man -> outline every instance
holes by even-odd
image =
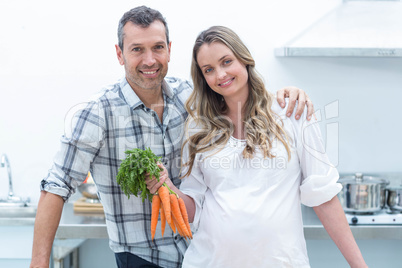
[[[92,172],[106,216],[106,221],[111,248],[115,254],[118,267],[180,267],[183,255],[188,243],[166,227],[163,239],[159,232],[151,241],[150,228],[151,205],[133,196],[129,199],[124,195],[116,181],[119,166],[127,149],[150,147],[155,154],[162,157],[162,161],[175,185],[179,186],[180,155],[184,124],[187,115],[184,104],[192,89],[191,83],[175,78],[166,78],[171,47],[166,21],[158,11],[142,6],[133,9],[124,14],[119,23],[118,34],[119,44],[115,46],[119,63],[125,67],[125,78],[105,90],[96,100],[89,102],[85,108],[76,113],[72,121],[71,130],[61,138],[61,148],[56,155],[53,166],[48,175],[41,183],[41,193],[35,222],[33,247],[31,267],[48,267],[51,248],[60,219],[64,203],[74,192],[76,187],[83,182],[88,171]],[[292,112],[298,96],[299,101],[297,115],[301,115],[307,98],[304,92],[295,88],[278,91],[278,102],[284,102],[284,96],[291,96],[289,112]],[[313,110],[312,104],[309,104],[309,116]]]

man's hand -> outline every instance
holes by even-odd
[[[307,120],[310,120],[314,112],[314,107],[306,92],[298,88],[291,86],[280,89],[277,93],[277,101],[283,109],[285,106],[285,98],[289,98],[289,103],[286,114],[289,118],[292,114],[296,104],[296,100],[298,100],[298,104],[295,116],[296,120],[300,119],[301,115],[303,112],[305,105],[307,105]]]

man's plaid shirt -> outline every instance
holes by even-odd
[[[116,181],[116,176],[121,162],[125,157],[125,151],[134,148],[144,149],[148,147],[157,155],[162,157],[162,161],[169,172],[170,178],[177,187],[180,183],[180,157],[184,126],[184,122],[187,117],[184,104],[192,90],[191,84],[187,81],[174,78],[166,78],[163,84],[164,108],[162,124],[155,112],[144,105],[124,78],[112,86],[105,89],[93,100],[79,107],[72,109],[66,120],[66,133],[61,139],[61,146],[54,159],[54,163],[46,178],[41,181],[41,189],[62,196],[65,201],[74,193],[77,186],[85,180],[87,172],[91,172],[98,189],[98,194],[104,208],[111,249],[115,252],[130,252],[140,257],[163,267],[180,267],[183,255],[187,245],[183,238],[174,234],[168,227],[162,239],[159,227],[153,242],[151,239],[150,228],[151,206],[149,201],[143,202],[140,197],[131,196],[129,200],[121,190]]]

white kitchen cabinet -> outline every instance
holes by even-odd
[[[33,234],[33,225],[26,226],[0,226],[0,267],[4,267],[23,268],[29,267],[31,259],[32,250]]]

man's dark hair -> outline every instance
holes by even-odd
[[[123,50],[123,45],[124,33],[123,28],[127,22],[131,22],[136,25],[146,28],[147,27],[156,20],[158,20],[164,24],[167,43],[169,45],[169,33],[167,23],[165,19],[159,11],[150,8],[145,6],[139,6],[128,11],[123,15],[119,22],[118,29],[118,44],[121,50]]]

